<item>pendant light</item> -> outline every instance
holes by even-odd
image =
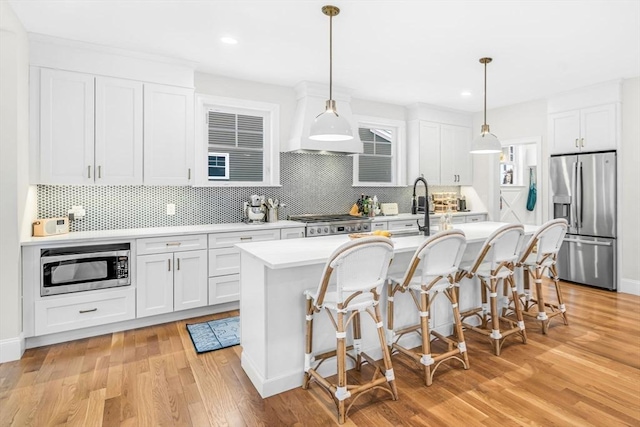
[[[490,133],[489,126],[486,121],[486,109],[487,111],[486,102],[486,70],[487,64],[491,62],[493,58],[484,57],[479,60],[480,63],[484,64],[484,123],[482,126],[480,135],[474,138],[470,152],[474,154],[486,154],[499,153],[503,150],[500,142],[496,136]]]
[[[329,17],[330,23],[329,51],[330,55],[329,92],[329,100],[326,101],[325,111],[317,116],[311,125],[309,138],[313,140],[324,141],[344,141],[353,139],[353,132],[350,123],[344,117],[340,117],[336,110],[336,104],[332,97],[332,21],[333,17],[338,15],[340,11],[338,7],[330,5],[322,6],[322,12]]]

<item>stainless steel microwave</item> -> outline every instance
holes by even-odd
[[[41,249],[41,285],[40,292],[41,296],[46,296],[85,291],[130,285],[131,281],[129,273],[130,243],[121,243],[45,249]]]

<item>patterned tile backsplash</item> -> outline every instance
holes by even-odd
[[[380,202],[398,202],[400,212],[409,212],[412,191],[412,187],[352,187],[352,160],[351,156],[298,153],[281,153],[281,187],[226,187],[138,186],[104,186],[38,185],[38,217],[43,218],[66,216],[71,206],[82,205],[86,211],[85,218],[70,223],[70,231],[82,231],[241,222],[243,218],[242,209],[243,204],[253,193],[279,200],[287,206],[279,209],[279,219],[284,219],[289,215],[346,213],[361,194],[376,195]],[[430,191],[459,191],[458,187],[433,186]],[[170,203],[176,204],[176,215],[166,215],[166,205]]]

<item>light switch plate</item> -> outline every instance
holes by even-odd
[[[166,211],[167,215],[175,215],[176,213],[176,205],[171,203],[169,204],[167,204]]]

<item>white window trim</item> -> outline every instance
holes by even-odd
[[[406,122],[404,121],[370,116],[355,115],[354,119],[357,124],[356,132],[361,128],[374,128],[376,127],[390,129],[394,130],[394,137],[392,141],[392,183],[382,182],[359,182],[359,154],[353,155],[353,187],[403,187],[407,185],[406,174],[407,151],[406,132]]]
[[[279,105],[275,104],[249,100],[214,96],[202,94],[196,94],[195,136],[196,140],[195,159],[195,187],[211,187],[280,186],[279,125]],[[206,113],[212,106],[230,110],[238,109],[243,110],[254,110],[258,114],[267,116],[265,131],[263,181],[237,181],[233,182],[219,181],[209,181],[208,176],[208,157],[207,124],[205,119]]]

